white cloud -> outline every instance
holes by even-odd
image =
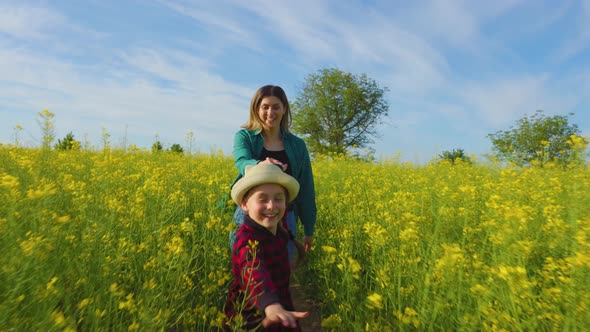
[[[590,25],[587,23],[590,22],[590,0],[580,0],[580,6],[575,22],[577,30],[573,35],[565,36],[563,47],[557,51],[557,60],[564,61],[588,49],[588,46],[590,42]]]
[[[218,0],[214,3],[206,2],[199,2],[176,0],[178,1],[160,1],[160,3],[170,8],[179,13],[195,20],[211,34],[210,42],[215,43],[236,44],[251,49],[261,51],[261,38],[254,32],[249,29],[239,17],[235,15],[233,8],[239,7],[239,3],[228,2],[224,0]],[[254,22],[258,24],[257,20],[244,20],[247,22]]]
[[[431,0],[426,3],[419,3],[410,13],[412,25],[417,25],[420,30],[431,39],[442,41],[454,46],[464,47],[468,46],[479,37],[479,25],[478,18],[473,14],[468,6],[462,1],[435,0]]]
[[[89,118],[97,120],[86,124],[86,130],[97,131],[102,127],[123,129],[123,124],[128,124],[135,132],[130,131],[129,135],[152,136],[157,133],[162,137],[183,137],[190,129],[201,139],[209,138],[208,144],[221,146],[215,139],[223,132],[228,138],[247,118],[248,102],[251,97],[252,90],[226,81],[216,74],[208,72],[199,59],[187,54],[162,50],[141,49],[130,52],[125,59],[144,69],[146,73],[154,74],[171,81],[181,88],[161,86],[143,73],[130,68],[110,68],[100,64],[103,75],[97,76],[88,72],[86,67],[63,62],[58,59],[28,53],[22,50],[0,50],[0,68],[5,82],[12,82],[9,90],[2,88],[3,94],[13,96],[10,100],[0,99],[0,107],[4,109],[15,107],[20,111],[34,112],[47,108],[56,113],[59,119],[78,118]],[[121,81],[117,76],[126,78]]]
[[[515,77],[488,82],[472,82],[466,83],[465,87],[459,93],[461,97],[465,102],[467,107],[471,107],[481,118],[492,126],[496,127],[505,125],[527,113],[543,107],[543,103],[541,101],[544,90],[544,85],[547,80],[547,75]]]
[[[289,65],[305,71],[315,70],[324,66],[336,66],[348,71],[358,73],[384,66],[388,70],[378,70],[376,74],[379,80],[394,90],[404,94],[408,93],[422,95],[434,88],[444,84],[449,70],[446,60],[429,42],[413,32],[411,27],[401,27],[384,13],[365,7],[360,3],[348,3],[337,6],[329,6],[326,2],[311,1],[285,2],[279,5],[272,1],[261,0],[244,2],[230,6],[225,1],[218,1],[215,6],[209,6],[205,12],[200,4],[185,2],[181,4],[175,1],[173,8],[191,16],[209,29],[214,34],[229,29],[244,37],[258,52],[282,58]],[[280,44],[271,46],[270,40],[281,40]],[[459,7],[454,15],[464,15]],[[203,15],[215,15],[209,19]]]
[[[262,0],[244,2],[240,5],[247,11],[256,14],[250,29],[259,29],[266,34],[274,35],[301,55],[306,61],[311,62],[339,56],[338,47],[341,39],[338,29],[343,21],[331,12],[332,8],[328,8],[324,3],[317,1],[308,1],[286,2],[278,7],[274,1]]]
[[[581,91],[579,87],[580,77],[574,76],[566,76],[559,78],[553,77],[548,74],[540,74],[538,75],[526,75],[506,77],[486,82],[473,82],[465,83],[464,88],[458,92],[459,97],[463,100],[466,111],[473,110],[479,119],[484,121],[480,124],[496,129],[502,129],[513,124],[518,119],[526,115],[531,115],[537,110],[542,110],[547,114],[566,114],[588,99],[589,94]]]
[[[159,78],[172,81],[178,83],[188,80],[197,72],[207,71],[208,65],[207,61],[192,55],[174,50],[160,50],[144,48],[136,48],[121,55],[127,66],[148,74],[153,74]]]
[[[46,37],[51,29],[63,24],[64,20],[63,16],[57,12],[43,7],[34,7],[8,3],[0,4],[0,32],[14,37],[23,39],[28,38],[41,38]]]

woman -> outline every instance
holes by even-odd
[[[304,245],[307,252],[312,246],[317,211],[316,207],[314,183],[309,154],[305,142],[288,131],[291,123],[291,114],[287,97],[283,89],[279,86],[267,85],[257,90],[251,101],[249,119],[235,135],[233,150],[235,164],[239,172],[234,184],[243,176],[247,165],[254,165],[261,162],[275,164],[288,174],[294,177],[300,184],[300,191],[295,201],[290,204],[287,213],[287,222],[288,228],[296,237],[297,233],[297,218],[301,221],[304,231]],[[234,215],[234,222],[239,225],[243,223],[244,211],[238,206]],[[294,245],[290,240],[289,247],[289,258],[293,258],[295,251]]]

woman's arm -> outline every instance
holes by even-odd
[[[243,176],[247,165],[254,165],[258,162],[257,158],[258,157],[254,155],[255,151],[254,143],[251,138],[247,130],[243,129],[244,130],[240,130],[235,134],[233,148],[233,153],[235,165],[241,175]]]
[[[317,214],[317,210],[315,196],[315,188],[313,174],[309,154],[305,143],[301,141],[299,148],[302,151],[301,156],[301,172],[298,178],[300,185],[300,191],[297,200],[297,213],[304,227],[304,234],[306,238],[306,247],[311,246],[312,237],[314,233]]]

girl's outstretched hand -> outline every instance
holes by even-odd
[[[308,316],[308,312],[287,311],[283,308],[281,304],[277,303],[272,304],[267,306],[264,311],[266,316],[262,322],[263,327],[268,327],[274,324],[279,323],[286,327],[293,328],[297,327],[296,320],[304,318]]]

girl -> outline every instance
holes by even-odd
[[[238,329],[272,331],[299,331],[297,319],[307,317],[307,312],[295,312],[289,291],[290,265],[286,249],[290,234],[283,226],[284,217],[287,206],[297,195],[300,187],[297,181],[272,163],[261,163],[255,166],[246,167],[244,176],[233,185],[231,196],[234,202],[238,202],[245,213],[244,220],[237,232],[232,251],[232,267],[233,281],[230,286],[228,299],[225,308],[228,319],[225,330]],[[298,249],[301,258],[306,252],[300,243]]]

